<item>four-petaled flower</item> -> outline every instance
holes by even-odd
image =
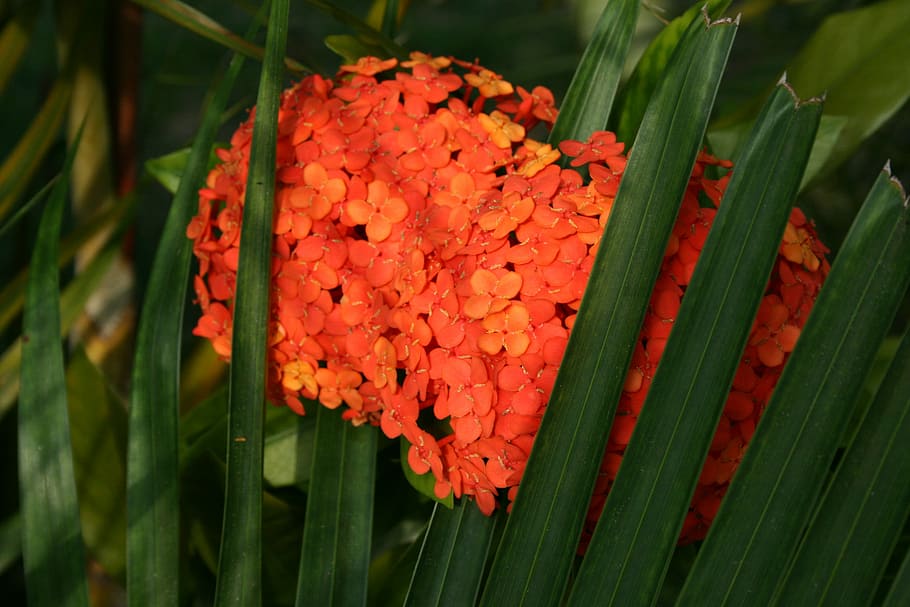
[[[408,441],[407,463],[417,474],[433,474],[435,496],[471,496],[485,514],[514,498],[550,395],[625,167],[624,145],[606,130],[593,133],[586,142],[564,141],[557,148],[525,137],[534,126],[554,123],[557,113],[550,90],[518,88],[475,63],[414,53],[406,63],[367,57],[343,68],[333,80],[311,75],[283,94],[279,114],[269,333],[269,398],[300,414],[315,401],[355,424],[378,425],[386,436]],[[683,542],[703,537],[827,273],[826,251],[802,212],[794,211],[682,531]],[[714,179],[710,166],[722,173],[733,165],[702,153],[696,161],[631,360],[591,505],[582,543],[589,537],[630,438],[730,174]],[[200,191],[198,213],[186,228],[200,267],[193,285],[202,314],[193,333],[210,340],[219,357],[231,358],[232,319],[253,114],[234,134]],[[556,163],[562,153],[572,157],[572,166],[585,165],[590,178]]]

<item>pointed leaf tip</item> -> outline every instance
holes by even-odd
[[[906,207],[910,206],[910,200],[902,183],[894,174],[892,168],[891,159],[888,159],[884,165],[883,170],[887,175],[892,184],[897,187],[903,200],[903,206]]]

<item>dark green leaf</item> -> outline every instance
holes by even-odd
[[[906,455],[910,441],[910,336],[905,335],[884,381],[868,411],[813,519],[777,599],[780,605],[817,604],[834,601],[849,605],[865,603],[872,596],[910,510],[910,458]]]
[[[898,607],[906,605],[910,600],[910,550],[904,556],[901,566],[894,580],[882,606],[883,607]]]
[[[585,141],[594,131],[605,130],[613,102],[622,74],[638,15],[640,0],[616,0],[607,3],[577,68],[559,111],[558,118],[549,136],[549,142],[556,143],[568,139]]]
[[[22,548],[29,605],[33,607],[88,606],[88,594],[85,554],[79,518],[79,507],[74,476],[61,336],[59,281],[57,264],[60,230],[68,186],[69,174],[81,134],[81,128],[63,168],[64,179],[59,180],[43,213],[31,262],[23,319],[22,359],[18,425],[19,484],[23,539]]]
[[[21,557],[22,545],[21,515],[17,513],[3,520],[0,524],[0,573],[4,572]]]
[[[820,102],[800,103],[786,83],[781,83],[767,104],[736,167],[686,293],[621,466],[573,588],[570,605],[646,605],[654,602],[677,540],[767,282],[814,137],[821,112]]]
[[[14,17],[5,23],[0,34],[0,57],[4,58],[0,65],[0,92],[4,91],[8,82],[18,65],[32,37],[35,23],[41,4],[37,2],[30,2],[21,4]]]
[[[687,29],[695,21],[701,19],[702,7],[707,6],[710,15],[715,19],[722,14],[732,0],[699,0],[683,14],[672,21],[654,38],[640,59],[617,100],[615,118],[618,141],[628,142],[633,141],[651,98],[675,50]]]
[[[873,187],[841,249],[729,489],[680,598],[681,605],[767,605],[796,548],[828,472],[853,407],[881,341],[910,282],[910,225],[905,193],[886,168]]]
[[[366,599],[370,554],[378,429],[370,426],[357,428],[341,418],[339,411],[329,410],[320,405],[314,405],[317,415],[315,446],[305,522],[297,587],[296,607],[326,607],[363,605]]]
[[[258,92],[243,213],[235,301],[229,391],[227,478],[223,533],[220,551],[215,600],[216,607],[255,607],[261,604],[263,432],[263,424],[267,374],[266,355],[269,311],[270,273],[278,114],[282,77],[281,62],[287,42],[289,10],[289,0],[273,0],[266,39],[266,51]]]
[[[399,4],[398,0],[386,0],[385,3],[380,31],[384,35],[390,39],[393,39],[396,33],[398,23],[399,11]]]
[[[31,121],[27,130],[0,166],[0,218],[4,217],[15,204],[19,196],[27,186],[31,177],[42,163],[52,143],[57,137],[61,126],[66,115],[73,87],[70,75],[65,73],[59,77],[47,96],[37,115]]]
[[[197,184],[202,183],[214,137],[233,85],[245,59],[236,54],[216,90],[197,134],[167,219],[155,259],[139,324],[129,414],[128,479],[128,589],[131,603],[152,606],[171,606],[178,602],[179,507],[178,502],[178,438],[180,353],[185,295],[189,277],[191,246],[185,231],[197,204]]]
[[[707,26],[704,20],[694,23],[652,101],[631,154],[604,234],[601,240],[582,304],[545,414],[482,598],[482,605],[555,605],[561,598],[576,547],[612,419],[666,244],[696,157],[736,28],[729,22]]]
[[[66,335],[82,312],[86,303],[102,281],[121,250],[122,243],[119,239],[119,231],[94,259],[70,283],[64,291],[60,300],[61,328],[61,335]],[[21,337],[4,354],[0,361],[0,417],[6,414],[12,407],[16,400],[20,384],[18,374],[19,364],[21,360]]]
[[[401,59],[409,56],[406,49],[353,14],[325,0],[305,0],[305,3],[329,15],[338,21],[348,26],[367,44],[384,49],[384,55]]]
[[[498,517],[484,515],[472,500],[462,499],[455,509],[436,505],[424,540],[405,603],[409,607],[461,605],[474,605],[479,590],[482,574]]]
[[[179,0],[131,0],[137,4],[152,11],[186,29],[217,43],[234,52],[256,60],[262,61],[266,51],[262,48],[250,42],[251,36],[242,38],[199,10]],[[312,68],[286,56],[283,60],[285,68],[294,73],[299,74],[313,71]]]

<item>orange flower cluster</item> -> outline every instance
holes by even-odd
[[[528,91],[475,64],[415,52],[407,62],[366,58],[346,67],[332,81],[313,74],[285,92],[279,109],[269,362],[270,397],[302,415],[305,398],[333,409],[345,405],[343,416],[356,424],[378,424],[389,438],[403,436],[410,444],[408,463],[417,474],[433,473],[437,497],[472,495],[483,513],[493,512],[499,495],[514,496],[551,391],[625,163],[622,146],[611,132],[597,132],[586,142],[565,141],[557,149],[527,137],[534,127],[552,125],[557,115],[552,94],[541,86]],[[822,248],[802,215],[795,212],[718,433],[684,535],[690,538],[702,533],[752,431],[827,269]],[[617,467],[711,222],[717,205],[727,181],[706,178],[705,166],[732,166],[702,154],[692,176],[628,377],[591,513],[596,518]],[[229,359],[239,241],[253,114],[235,133],[199,195],[199,212],[186,229],[201,267],[194,286],[203,314],[193,333],[208,338],[221,358]],[[591,174],[587,183],[576,170],[559,168],[560,149]]]

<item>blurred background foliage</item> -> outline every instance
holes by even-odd
[[[30,199],[55,177],[84,115],[87,125],[71,178],[73,203],[64,222],[63,288],[73,299],[67,379],[83,529],[92,561],[92,593],[97,605],[122,605],[124,579],[126,407],[135,321],[171,196],[165,186],[178,179],[182,155],[169,156],[191,145],[214,72],[226,64],[226,47],[163,16],[181,3],[114,0],[0,0],[0,162],[0,225],[4,225],[12,207]],[[405,48],[475,60],[529,89],[541,83],[562,98],[605,0],[414,0],[405,3],[396,42]],[[187,307],[181,459],[185,592],[204,603],[213,594],[223,496],[224,369],[207,344],[189,335],[197,310]],[[829,15],[873,4],[870,0],[735,0],[726,14],[743,16],[717,102],[708,143],[729,141],[710,135],[743,123]],[[8,489],[0,493],[0,592],[9,606],[25,603],[17,519],[15,395],[15,346],[20,330],[22,280],[42,209],[37,205],[0,239],[0,362],[0,469]],[[290,602],[299,551],[307,479],[296,444],[312,436],[314,419],[306,418],[296,425],[287,409],[269,409],[266,425],[265,604]],[[910,160],[910,110],[905,97],[894,100],[886,123],[807,184],[797,203],[816,221],[823,241],[836,251],[883,161],[891,158],[898,177],[906,178]],[[400,470],[398,444],[381,438],[375,512],[370,601],[387,605],[406,590],[418,538],[433,505],[410,488]],[[328,46],[347,53],[354,28],[323,2],[303,1],[292,4],[287,56],[320,73],[333,74],[343,60]],[[628,69],[666,22],[690,6],[686,0],[647,0],[640,17]],[[234,33],[245,31],[259,6],[248,0],[195,0],[189,4]],[[254,102],[260,65],[249,60],[240,76],[218,139],[224,142]],[[384,2],[337,0],[330,4],[378,26]],[[909,310],[905,302],[894,332],[905,327]],[[829,99],[829,107],[849,107],[854,99]],[[883,69],[902,69],[906,56]],[[884,359],[893,353],[894,341],[885,344]],[[822,90],[797,90],[805,98]]]

